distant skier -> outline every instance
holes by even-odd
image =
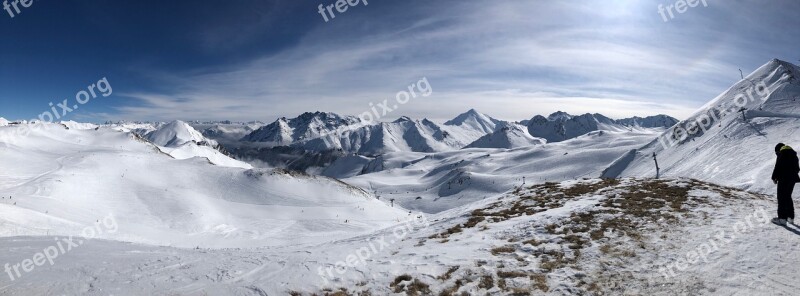
[[[800,165],[798,162],[797,154],[790,146],[780,143],[775,146],[775,151],[777,158],[775,167],[772,176],[772,180],[777,186],[778,212],[778,217],[773,219],[772,222],[779,225],[784,226],[788,223],[793,224],[794,216],[794,209],[792,197],[793,190],[796,183],[800,182],[800,176],[797,175],[800,173]]]

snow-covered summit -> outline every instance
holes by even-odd
[[[512,149],[537,145],[545,144],[546,140],[534,137],[529,134],[526,127],[512,123],[504,127],[503,127],[496,131],[480,138],[464,148],[495,148]]]
[[[474,109],[470,109],[469,111],[459,115],[453,119],[446,122],[443,124],[450,126],[456,126],[465,127],[488,134],[494,132],[500,127],[507,125],[506,121],[497,120]]]
[[[142,136],[155,145],[163,152],[177,159],[204,158],[210,163],[222,166],[250,169],[252,165],[246,163],[235,159],[225,153],[225,150],[214,140],[208,139],[201,133],[185,122],[177,120],[172,122],[158,126],[155,130],[150,131],[146,128],[139,128],[132,131]]]
[[[675,176],[690,177],[759,192],[771,192],[775,189],[770,178],[775,159],[774,146],[780,142],[800,148],[800,136],[795,132],[800,124],[800,67],[787,62],[775,59],[762,66],[699,109],[696,113],[665,132],[657,139],[639,149],[625,162],[617,165],[625,168],[612,176],[656,176],[656,171],[653,158],[655,152],[663,176]]]
[[[573,116],[565,112],[561,111],[558,111],[553,113],[547,117],[547,120],[552,121],[557,121],[562,120],[562,121],[571,119],[574,117]]]
[[[268,125],[262,127],[245,136],[241,141],[252,142],[261,142],[271,144],[277,146],[287,146],[298,142],[311,140],[334,134],[338,131],[362,123],[359,118],[352,116],[341,116],[337,114],[328,112],[306,112],[295,118],[289,119],[283,117]]]
[[[200,143],[209,141],[199,132],[185,122],[177,120],[158,127],[156,130],[149,133],[144,137],[158,146],[167,147],[177,147],[190,142]]]

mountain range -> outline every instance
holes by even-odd
[[[441,124],[426,119],[416,120],[404,116],[396,121],[365,125],[356,117],[323,112],[305,113],[293,119],[281,118],[244,136],[240,141],[261,143],[269,147],[282,146],[298,147],[306,150],[317,151],[339,149],[345,152],[366,155],[378,155],[386,153],[403,151],[416,152],[439,152],[456,150],[467,147],[472,148],[516,148],[522,145],[549,142],[556,142],[574,138],[593,131],[604,130],[619,130],[665,128],[672,126],[677,120],[666,115],[660,115],[643,118],[637,117],[614,120],[599,114],[589,114],[573,116],[563,112],[556,112],[546,118],[538,115],[529,120],[517,123],[497,119],[472,109]]]

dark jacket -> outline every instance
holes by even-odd
[[[796,152],[789,146],[783,146],[777,154],[777,161],[771,178],[780,182],[787,182],[796,183],[800,182],[800,176],[797,175],[800,173],[800,166],[798,163],[798,157]]]

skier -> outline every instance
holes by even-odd
[[[772,180],[777,186],[778,210],[778,217],[773,219],[772,222],[778,225],[784,226],[788,223],[793,225],[794,215],[794,210],[792,194],[796,182],[800,182],[800,176],[797,175],[800,173],[800,166],[798,162],[797,154],[790,146],[780,143],[775,146],[775,151],[777,158],[775,167],[772,176]]]

